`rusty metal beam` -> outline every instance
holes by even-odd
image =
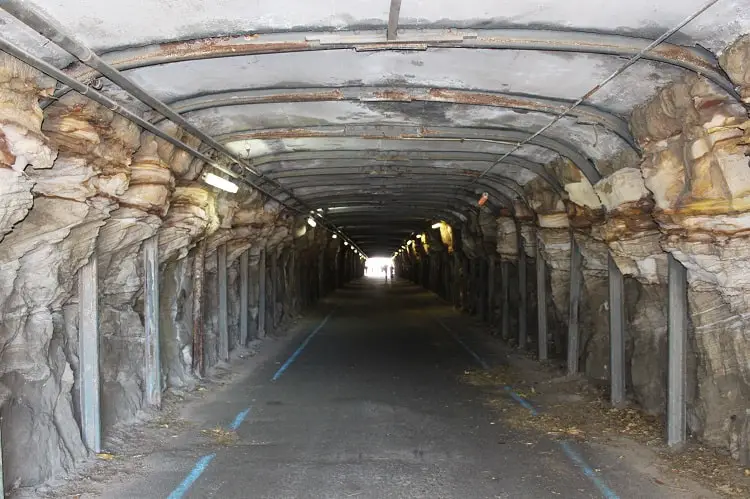
[[[254,159],[254,165],[260,167],[264,165],[288,161],[298,163],[302,161],[323,160],[341,160],[350,161],[354,159],[367,160],[373,163],[385,163],[392,164],[396,162],[421,161],[473,161],[485,163],[492,163],[496,161],[498,155],[491,153],[470,152],[462,151],[386,151],[385,150],[346,150],[290,152],[273,154],[260,157]],[[508,163],[525,169],[542,177],[552,183],[553,178],[542,165],[517,156],[511,156]],[[558,186],[560,181],[554,181]]]
[[[246,34],[171,42],[140,47],[109,51],[101,55],[104,61],[120,70],[192,60],[252,55],[344,49],[362,51],[385,50],[426,50],[432,48],[444,48],[504,50],[559,51],[572,53],[599,54],[620,57],[634,56],[648,46],[652,40],[630,36],[579,31],[541,29],[418,29],[400,30],[398,40],[388,40],[387,35],[380,30],[343,31],[334,33],[294,32],[247,35]],[[643,55],[643,59],[664,63],[702,75],[722,88],[735,98],[740,100],[731,81],[726,77],[713,54],[704,49],[668,43],[663,43]],[[90,81],[98,74],[78,63],[68,67],[68,72],[77,79]],[[63,88],[56,96],[66,93]]]
[[[350,86],[337,88],[323,87],[236,90],[206,94],[169,102],[171,108],[182,114],[218,107],[278,103],[354,101],[359,102],[427,102],[513,109],[521,111],[557,115],[565,111],[574,101],[521,94],[447,88],[425,87],[405,87]],[[618,116],[589,104],[582,104],[568,114],[583,124],[598,125],[622,138],[633,149],[638,149],[627,122]],[[157,123],[163,120],[162,116],[152,120]]]
[[[308,176],[343,175],[358,174],[364,176],[372,175],[381,177],[385,176],[409,178],[413,176],[431,175],[455,178],[478,177],[482,171],[465,168],[450,168],[436,167],[432,162],[415,161],[405,162],[397,161],[387,164],[377,163],[373,164],[365,161],[354,162],[343,160],[334,160],[326,162],[326,167],[303,167],[304,162],[296,163],[297,168],[264,169],[264,173],[268,176],[280,181]],[[486,175],[482,178],[503,185],[516,192],[519,197],[525,196],[522,186],[512,177],[497,172]],[[557,194],[564,198],[568,195],[554,176],[548,174],[543,178]]]
[[[502,129],[435,126],[428,127],[412,125],[348,125],[340,126],[334,125],[309,128],[279,129],[270,129],[234,132],[216,137],[223,143],[253,139],[264,140],[282,140],[292,138],[304,138],[313,139],[335,137],[355,138],[366,141],[373,140],[413,141],[421,143],[447,143],[451,142],[470,143],[505,144],[513,146],[529,138],[532,134],[528,131],[509,128]],[[593,161],[572,144],[545,136],[540,136],[528,141],[529,145],[543,148],[569,159],[593,185],[602,177]]]
[[[465,178],[465,175],[435,172],[418,173],[417,176],[392,176],[360,173],[333,173],[325,174],[312,172],[307,176],[295,176],[292,181],[287,177],[274,177],[282,182],[288,188],[292,189],[323,185],[327,185],[333,187],[341,185],[361,185],[367,188],[376,185],[387,187],[394,185],[404,185],[425,186],[437,184],[444,185],[460,185],[460,181]],[[498,192],[507,198],[509,202],[516,197],[526,204],[525,194],[520,186],[509,179],[502,179],[509,181],[506,183],[493,183],[482,179],[477,185],[484,187],[492,191]]]

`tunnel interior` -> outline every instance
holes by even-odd
[[[7,0],[0,2],[0,388],[4,488],[37,485],[82,463],[112,428],[160,405],[163,391],[187,389],[248,344],[281,328],[331,292],[364,275],[367,257],[392,257],[397,277],[413,281],[490,324],[497,338],[541,358],[563,360],[571,372],[611,385],[613,402],[626,402],[673,424],[675,442],[688,436],[750,464],[750,118],[750,12],[744,0],[595,2],[397,0],[330,2],[279,1],[139,2]]]

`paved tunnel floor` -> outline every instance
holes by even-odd
[[[385,285],[381,280],[362,279],[327,300],[306,330],[239,384],[234,384],[206,404],[201,415],[204,429],[217,425],[237,428],[236,441],[181,440],[148,456],[138,475],[106,490],[104,497],[277,498],[515,498],[672,497],[670,493],[633,468],[578,442],[569,450],[546,436],[520,433],[505,426],[501,417],[486,407],[480,390],[461,381],[464,371],[476,368],[477,362],[448,330],[490,365],[503,361],[500,353],[487,348],[489,339],[457,328],[464,318],[433,296],[403,281]],[[678,491],[675,497],[698,497]]]

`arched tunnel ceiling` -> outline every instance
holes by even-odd
[[[490,192],[489,211],[513,210],[515,202],[525,203],[523,186],[538,176],[563,197],[561,182],[546,165],[555,160],[570,160],[593,184],[599,177],[605,162],[623,154],[639,154],[626,123],[633,109],[677,77],[698,72],[729,93],[734,91],[716,62],[716,53],[748,28],[750,16],[745,0],[722,0],[528,144],[515,148],[657,37],[698,9],[705,0],[602,2],[595,0],[548,0],[496,2],[431,0],[306,2],[299,0],[259,0],[251,4],[241,0],[120,2],[39,0],[26,3],[50,17],[125,75],[252,164],[256,170],[285,187],[308,206],[321,209],[368,252],[391,253],[405,237],[440,218],[459,225],[473,209],[480,193]],[[94,81],[96,73],[0,9],[3,36],[83,81]],[[164,118],[105,80],[102,91],[161,125]],[[397,36],[386,39],[391,3],[400,5]],[[275,185],[260,179],[259,183],[287,198]],[[511,155],[495,166],[497,159],[510,151]],[[56,98],[67,91],[60,85]]]

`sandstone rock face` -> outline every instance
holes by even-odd
[[[0,53],[0,315],[0,351],[0,387],[6,484],[21,486],[34,485],[73,468],[87,455],[79,426],[78,302],[77,291],[78,271],[96,252],[99,277],[101,415],[104,440],[114,425],[131,420],[144,406],[143,241],[154,236],[159,239],[161,350],[162,375],[164,388],[188,389],[194,386],[193,357],[194,250],[198,241],[206,239],[208,250],[203,300],[208,368],[216,364],[218,348],[216,305],[216,247],[226,244],[228,257],[230,349],[239,346],[239,256],[249,250],[251,263],[250,312],[253,321],[258,317],[258,255],[267,245],[282,256],[281,287],[277,288],[279,320],[284,320],[300,309],[296,277],[299,268],[297,250],[292,247],[292,218],[283,214],[278,203],[264,201],[259,193],[244,187],[232,197],[197,181],[205,165],[186,153],[140,129],[128,121],[82,97],[71,94],[42,112],[37,101],[51,92],[53,82],[20,63]],[[306,250],[318,256],[328,239],[312,232]],[[201,144],[171,124],[164,129],[196,148]],[[334,268],[329,257],[326,268]]]

